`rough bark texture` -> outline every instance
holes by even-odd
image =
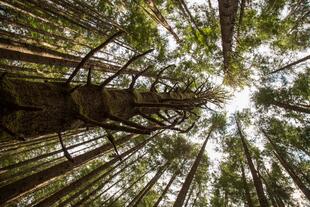
[[[224,61],[224,70],[226,73],[229,69],[232,50],[233,34],[235,23],[235,19],[237,14],[238,6],[238,0],[218,0],[219,6],[219,11],[221,28],[222,42],[222,46]]]
[[[16,80],[4,78],[0,84],[1,109],[0,110],[0,124],[18,136],[31,137],[52,133],[65,131],[86,126],[85,120],[81,120],[81,115],[97,122],[104,122],[111,116],[126,120],[141,113],[148,114],[156,113],[161,109],[177,107],[180,102],[189,103],[194,100],[196,94],[188,92],[178,92],[164,93],[131,91],[124,89],[114,89],[102,88],[96,85],[85,85],[78,88],[72,92],[73,88],[60,83],[49,83],[33,82],[21,80]],[[178,109],[189,109],[194,107],[188,105],[186,106],[182,105]],[[116,128],[115,130],[121,130]]]

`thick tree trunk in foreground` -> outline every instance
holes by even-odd
[[[196,96],[193,92],[180,92],[182,91],[168,93],[146,92],[140,92],[135,90],[119,89],[109,89],[94,85],[85,85],[80,87],[73,91],[62,83],[44,83],[19,80],[11,80],[4,78],[0,83],[0,95],[1,99],[0,108],[0,121],[1,127],[7,129],[17,136],[23,136],[28,137],[65,131],[86,126],[87,118],[93,121],[89,125],[95,125],[94,122],[102,123],[109,119],[121,122],[126,121],[135,115],[144,114],[153,114],[158,112],[162,109],[192,109],[197,102],[203,102],[200,100],[195,100]],[[113,130],[122,131],[125,127],[127,132],[136,133],[147,133],[151,132],[141,126],[133,128],[104,123],[104,128]]]
[[[113,145],[109,143],[90,151],[73,158],[75,162],[67,161],[62,162],[44,170],[31,175],[16,181],[0,188],[0,203],[4,203],[11,200],[18,198],[18,196],[30,190],[51,179],[64,174],[68,172],[86,162],[99,156],[103,153],[108,150],[113,149]],[[122,138],[115,141],[115,144],[118,145],[125,143],[133,136],[127,136]]]
[[[294,182],[303,193],[310,202],[310,189],[307,188],[307,187],[299,177],[294,170],[286,160],[282,155],[281,157],[281,152],[278,150],[276,145],[275,144],[267,134],[264,130],[262,130],[265,136],[269,141],[273,149],[273,152],[276,157],[280,162],[283,167],[293,180]]]
[[[154,203],[153,207],[157,207],[164,197],[168,191],[173,182],[179,174],[180,172],[179,170],[175,170],[177,171],[173,174],[165,188],[160,196],[157,200],[155,204]]]
[[[242,133],[241,131],[241,127],[238,119],[236,117],[236,120],[238,131],[239,134],[241,139],[243,148],[247,161],[249,167],[253,180],[254,184],[257,194],[259,200],[260,206],[265,207],[269,207],[268,202],[264,193],[263,185],[262,182],[257,173],[252,160],[251,155],[246,142],[245,138]]]
[[[200,162],[202,158],[206,148],[207,142],[214,128],[211,126],[209,130],[209,132],[197,156],[191,169],[186,178],[178,195],[174,204],[174,207],[179,207],[183,205],[185,200],[186,195],[194,178],[196,172],[198,168]]]

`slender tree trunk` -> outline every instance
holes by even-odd
[[[169,164],[168,161],[164,166],[160,167],[157,172],[154,176],[148,183],[135,197],[127,206],[128,207],[137,207],[139,203],[140,203],[143,198],[155,184],[166,170],[168,168]]]
[[[11,165],[1,168],[0,169],[1,170],[10,170],[16,168],[20,168],[20,167],[31,163],[36,162],[45,158],[47,158],[62,152],[64,151],[61,149],[49,153],[40,155],[38,156],[24,161]],[[67,147],[67,150],[82,146],[86,144],[97,140],[100,139],[104,138],[106,136],[100,136],[93,139],[88,140],[84,142],[83,142]],[[44,146],[46,146],[45,144]]]
[[[83,187],[81,188],[69,198],[63,202],[58,205],[60,206],[64,206],[71,202],[76,198],[81,195],[82,195],[84,196],[83,197],[80,201],[73,205],[75,206],[79,206],[91,196],[95,194],[97,191],[97,190],[101,189],[112,179],[118,175],[130,166],[132,165],[143,157],[146,153],[137,157],[137,158],[130,162],[129,162],[123,167],[118,171],[111,176],[106,181],[101,184],[93,191],[92,191],[87,195],[83,195],[83,193],[83,192],[91,190],[92,186],[96,185],[98,183],[113,172],[114,170],[118,168],[127,160],[133,156],[135,152],[132,153],[132,154],[128,156],[123,160],[116,165],[100,176]]]
[[[295,184],[296,184],[306,197],[310,202],[310,189],[307,188],[307,187],[302,181],[291,167],[289,163],[285,160],[283,156],[281,156],[281,152],[277,149],[276,145],[267,134],[264,130],[262,130],[265,136],[269,141],[273,149],[273,152],[276,157],[280,162],[283,167],[293,180]]]
[[[40,184],[44,183],[49,180],[64,174],[70,171],[86,162],[95,158],[99,156],[103,153],[108,150],[113,149],[113,144],[107,143],[95,149],[73,158],[74,160],[74,164],[70,161],[65,161],[55,165],[37,173],[31,175],[25,178],[23,178],[14,182],[0,188],[0,203],[5,203],[9,201],[13,200],[30,190],[40,186]],[[132,136],[127,136],[118,140],[114,143],[118,145],[125,143],[130,140]]]
[[[254,207],[251,197],[251,196],[247,182],[246,178],[245,173],[244,167],[242,161],[240,163],[241,168],[242,178],[243,183],[245,192],[245,196],[247,203],[248,207]]]
[[[263,186],[262,182],[259,177],[253,163],[250,152],[247,145],[245,138],[242,133],[241,131],[241,127],[239,121],[236,116],[236,120],[238,131],[239,134],[241,139],[243,148],[247,161],[249,167],[253,180],[258,197],[260,205],[260,206],[265,207],[269,207],[268,202],[264,193]]]
[[[119,158],[124,158],[127,156],[136,152],[145,146],[145,144],[149,142],[152,139],[150,138],[130,149],[123,153],[118,157],[115,157],[115,158],[99,167],[88,174],[68,185],[50,196],[46,198],[42,201],[35,205],[37,207],[41,207],[50,206],[62,197],[75,190],[81,186],[90,179],[97,175],[99,173],[105,170],[109,167],[110,167],[115,163],[121,159]]]
[[[296,111],[298,112],[310,114],[310,107],[306,107],[308,108],[298,106],[285,103],[277,101],[273,101],[272,104],[274,105],[290,111]]]
[[[118,196],[110,202],[108,203],[110,207],[111,206],[114,206],[111,204],[113,204],[121,197],[125,194],[126,194],[129,189],[130,189],[144,177],[146,177],[144,176],[153,170],[153,168],[152,168],[146,172],[137,179],[132,183]],[[116,193],[114,194],[103,203],[100,205],[105,206],[104,204],[107,203]]]
[[[174,174],[173,174],[165,188],[160,196],[157,200],[155,204],[154,203],[153,207],[157,207],[162,200],[165,196],[171,186],[173,182],[179,174],[181,172],[178,170],[176,170]]]
[[[310,59],[310,55],[307,56],[302,58],[296,61],[282,67],[269,73],[269,74],[273,74],[291,67],[303,62],[309,59]]]
[[[185,180],[173,206],[176,207],[181,207],[184,203],[185,198],[191,184],[194,178],[196,172],[198,168],[200,162],[202,158],[205,151],[206,145],[211,134],[214,129],[212,125],[209,130],[209,132],[196,158],[192,167]]]
[[[185,203],[184,207],[188,207],[190,199],[191,198],[194,191],[194,185],[195,187],[194,183],[193,183],[189,192],[189,194],[185,202]]]

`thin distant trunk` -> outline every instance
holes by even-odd
[[[244,167],[242,162],[240,162],[241,167],[242,179],[244,187],[245,192],[245,196],[247,203],[248,207],[254,207],[251,197],[251,196],[247,182],[246,178],[245,173]]]
[[[309,59],[310,59],[310,55],[307,56],[302,58],[296,61],[282,67],[269,73],[269,74],[273,74],[278,72],[281,71],[282,71],[296,65],[305,61]]]
[[[0,203],[4,203],[17,198],[21,195],[28,191],[37,187],[51,179],[57,177],[66,173],[83,164],[88,161],[93,159],[99,156],[108,150],[113,149],[113,144],[107,143],[95,149],[85,153],[73,158],[74,160],[74,164],[70,161],[65,161],[55,165],[37,173],[31,175],[25,178],[16,181],[0,188]],[[132,135],[126,136],[115,141],[115,144],[118,145],[125,143],[132,138]]]
[[[97,175],[99,173],[105,170],[112,165],[120,160],[120,158],[124,158],[129,155],[135,152],[136,152],[145,146],[145,144],[149,142],[152,138],[150,138],[128,150],[120,155],[120,157],[116,157],[110,161],[106,163],[92,171],[88,174],[70,184],[66,186],[62,189],[58,191],[50,196],[46,198],[34,206],[39,207],[50,206],[62,197],[72,192],[81,186],[90,179]]]
[[[127,206],[128,207],[137,207],[139,203],[140,203],[143,198],[155,184],[166,170],[169,165],[168,161],[164,166],[160,167],[160,168],[154,176],[148,183],[135,197]]]
[[[164,17],[161,13],[159,9],[157,7],[154,0],[145,0],[146,3],[149,7],[153,13],[152,15],[150,12],[143,8],[146,13],[153,19],[158,23],[162,25],[165,29],[171,33],[178,43],[180,40],[177,34],[174,32],[172,28]]]
[[[185,200],[186,195],[188,192],[190,186],[194,178],[194,177],[199,165],[205,151],[206,145],[210,136],[214,129],[212,125],[209,130],[209,132],[196,158],[192,167],[185,180],[173,206],[175,207],[179,207],[183,205]]]
[[[262,131],[267,139],[268,139],[273,149],[273,152],[276,157],[280,162],[283,167],[287,172],[293,180],[295,184],[296,184],[306,197],[309,201],[310,199],[310,188],[309,190],[306,186],[295,172],[294,170],[286,160],[283,156],[281,156],[282,153],[277,149],[276,144],[275,144],[264,130],[262,130]]]
[[[190,198],[191,198],[194,191],[194,186],[195,188],[194,182],[192,186],[191,185],[191,190],[190,188],[189,194],[185,202],[185,203],[184,207],[187,207],[189,204]]]
[[[35,162],[39,160],[41,160],[45,158],[50,157],[59,153],[63,152],[63,150],[61,149],[49,153],[43,154],[33,158],[14,164],[0,168],[0,170],[8,170],[16,168],[18,168],[27,164]],[[72,145],[68,147],[67,146],[67,150],[82,146],[86,144],[97,140],[100,139],[104,138],[106,136],[100,136],[95,138],[73,145]],[[46,147],[46,145],[43,146]],[[41,147],[40,145],[39,147]]]
[[[277,207],[278,207],[278,205],[276,201],[274,193],[274,189],[270,188],[270,186],[268,182],[266,180],[261,174],[257,166],[257,173],[261,180],[262,180],[266,187],[266,190],[272,203],[272,206]]]
[[[165,188],[160,196],[157,200],[155,204],[154,203],[153,207],[157,207],[162,200],[165,196],[173,182],[179,174],[181,172],[178,170],[176,170],[174,174],[173,174]]]
[[[310,107],[307,107],[307,108],[294,105],[288,104],[289,103],[285,103],[278,101],[274,101],[270,104],[272,104],[276,106],[280,107],[287,110],[300,112],[310,114]]]
[[[241,139],[243,148],[247,161],[249,167],[253,180],[257,194],[259,200],[260,206],[265,207],[269,207],[268,202],[264,193],[263,186],[262,182],[257,173],[252,160],[251,155],[246,142],[245,138],[242,133],[241,131],[241,127],[238,119],[236,117],[236,120],[238,131],[239,134]]]
[[[133,165],[143,157],[146,153],[142,154],[132,161],[127,163],[127,164],[115,173],[109,177],[106,181],[102,182],[103,179],[109,175],[116,169],[118,168],[135,153],[135,152],[128,156],[123,160],[103,174],[96,179],[92,181],[86,185],[82,188],[81,188],[68,199],[62,203],[59,204],[59,206],[65,206],[79,196],[83,194],[83,192],[87,191],[90,189],[91,191],[92,186],[93,186],[100,182],[100,179],[102,183],[98,185],[98,187],[94,190],[89,192],[88,195],[84,195],[82,199],[73,206],[79,206],[84,202],[90,197],[93,195],[95,195],[97,191],[102,189],[108,182],[121,173],[130,166]]]
[[[131,183],[129,187],[128,187],[118,196],[110,202],[108,204],[110,205],[108,206],[113,206],[112,204],[117,201],[120,197],[127,193],[128,190],[130,189],[144,177],[146,177],[144,176],[153,170],[153,168],[152,168],[146,172],[137,179],[132,183]],[[116,193],[114,194],[103,203],[100,205],[105,206],[104,204],[108,202],[111,198],[112,197],[116,194]]]

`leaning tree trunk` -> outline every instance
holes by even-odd
[[[159,168],[157,172],[154,176],[148,183],[134,198],[127,206],[128,207],[137,207],[140,202],[143,198],[155,184],[166,170],[169,164],[168,162],[163,166]]]
[[[267,134],[264,130],[262,130],[265,136],[269,141],[272,147],[273,151],[273,152],[276,157],[280,162],[283,167],[293,180],[294,182],[303,193],[310,202],[310,189],[306,186],[295,172],[294,170],[286,160],[282,155],[281,157],[281,152],[278,150],[276,145],[275,144]]]
[[[209,130],[209,132],[196,158],[192,167],[185,180],[179,193],[173,206],[175,207],[179,207],[183,205],[185,200],[186,195],[194,178],[196,172],[198,168],[200,162],[202,158],[205,151],[206,145],[211,134],[214,129],[212,125]]]
[[[243,148],[247,161],[249,167],[253,180],[254,184],[257,194],[259,200],[260,206],[265,207],[269,207],[268,202],[264,193],[263,185],[262,182],[257,173],[252,160],[250,152],[246,143],[245,137],[243,135],[241,131],[241,127],[238,119],[236,116],[236,120],[238,131],[239,134],[241,139]]]
[[[98,173],[102,172],[113,165],[115,163],[121,159],[132,155],[143,147],[151,139],[147,139],[147,140],[128,150],[117,157],[116,157],[108,162],[97,168],[88,174],[68,185],[63,188],[50,196],[41,201],[36,205],[34,206],[39,207],[50,206],[62,197],[75,190],[81,186],[90,179],[97,175]]]
[[[285,103],[278,101],[273,101],[271,104],[278,107],[282,108],[286,110],[299,112],[304,113],[310,114],[310,109],[309,105],[308,107],[302,107]]]
[[[173,174],[165,188],[160,196],[157,200],[155,204],[154,203],[153,207],[157,207],[164,197],[168,191],[173,182],[179,174],[181,172],[178,170],[176,170],[174,174]]]
[[[86,162],[99,156],[103,153],[108,150],[113,149],[113,145],[109,143],[90,151],[73,158],[74,162],[68,160],[55,165],[44,170],[31,175],[16,181],[0,188],[0,203],[4,203],[17,198],[22,194],[30,190],[51,179],[64,174],[68,172]],[[124,139],[124,137],[115,141],[116,146],[127,142],[132,136],[126,136]],[[152,137],[146,140],[147,141],[151,139],[156,136],[152,136]]]
[[[245,197],[247,202],[248,207],[254,207],[251,197],[250,191],[248,186],[246,178],[245,173],[244,167],[242,162],[240,162],[241,168],[242,177],[242,181],[244,186],[245,193]]]

